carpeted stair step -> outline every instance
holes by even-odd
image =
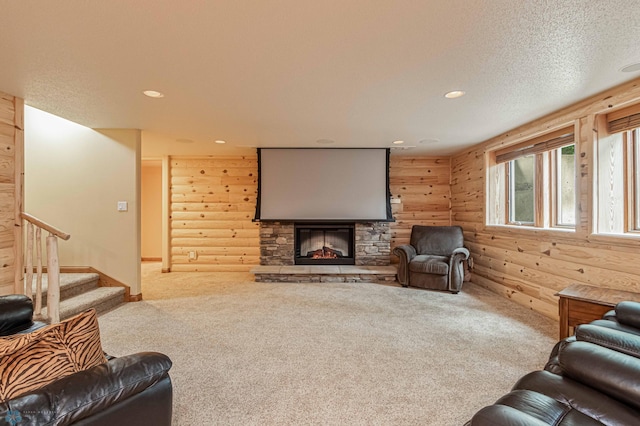
[[[60,319],[63,320],[91,308],[95,308],[98,314],[112,309],[124,303],[125,288],[121,287],[98,287],[82,293],[61,301],[60,306]],[[46,306],[41,313],[46,317],[47,313]]]
[[[96,273],[60,273],[60,300],[62,301],[73,297],[93,289],[98,288],[100,276]],[[43,292],[42,305],[46,307],[47,299],[47,294],[48,280],[47,274],[43,274],[42,279],[42,290]],[[33,284],[33,293],[35,296],[36,290],[36,277],[34,273]]]

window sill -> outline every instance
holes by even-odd
[[[546,228],[530,226],[523,225],[493,224],[487,224],[484,229],[491,230],[493,229],[498,230],[521,231],[528,233],[550,233],[571,234],[575,234],[576,230],[573,228],[562,227]]]

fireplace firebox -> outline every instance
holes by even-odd
[[[355,265],[355,260],[354,250],[355,242],[355,224],[338,222],[334,223],[326,222],[320,223],[295,223],[294,250],[295,248],[294,262],[298,265]]]

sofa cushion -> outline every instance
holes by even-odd
[[[413,272],[434,274],[441,275],[447,275],[449,271],[449,266],[448,264],[449,258],[445,256],[425,255],[418,255],[413,258],[409,264],[409,270]]]
[[[410,238],[410,245],[416,248],[417,254],[450,255],[454,249],[459,248],[464,246],[464,236],[461,226],[435,226],[413,225]]]
[[[511,391],[526,390],[545,395],[563,404],[573,411],[577,411],[598,420],[603,424],[614,425],[633,425],[640,424],[640,411],[620,400],[616,399],[585,383],[581,383],[569,377],[559,375],[545,371],[534,371],[520,378]],[[564,424],[581,425],[584,423],[565,423]],[[601,374],[606,374],[604,367]]]
[[[640,359],[640,337],[635,334],[631,334],[619,329],[610,328],[592,324],[581,324],[576,328],[575,333],[576,340],[593,343]],[[610,322],[612,321],[602,320],[604,322]]]
[[[0,338],[0,400],[6,400],[49,384],[61,378],[100,364],[106,361],[101,345],[97,317],[94,309],[90,309],[60,323],[51,325],[27,334],[16,335]]]
[[[31,299],[24,295],[6,295],[0,297],[0,336],[10,335],[28,328],[32,325],[33,304]]]
[[[615,308],[616,316],[617,320],[622,324],[637,328],[640,328],[640,303],[632,301],[624,301],[617,304]]]

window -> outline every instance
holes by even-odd
[[[575,182],[576,178],[575,149],[573,127],[566,127],[542,136],[494,152],[496,161],[489,169],[489,198],[487,220],[489,224],[504,224],[544,228],[561,227],[575,227],[576,217],[576,199]]]
[[[598,128],[606,127],[606,131],[600,132],[597,144],[596,179],[594,191],[595,197],[596,213],[594,231],[598,233],[611,234],[640,234],[640,156],[640,104],[607,114],[604,118],[605,123]]]
[[[558,149],[553,153],[555,160],[555,179],[556,185],[553,186],[556,190],[554,198],[555,225],[559,226],[575,226],[576,222],[575,218],[576,206],[575,179],[576,175],[575,156],[575,145],[570,145]]]
[[[534,191],[535,173],[534,169],[535,163],[535,156],[531,154],[513,160],[508,163],[509,183],[509,194],[508,198],[509,202],[509,223],[516,224],[534,224],[534,219],[535,204],[534,199],[535,195]]]

